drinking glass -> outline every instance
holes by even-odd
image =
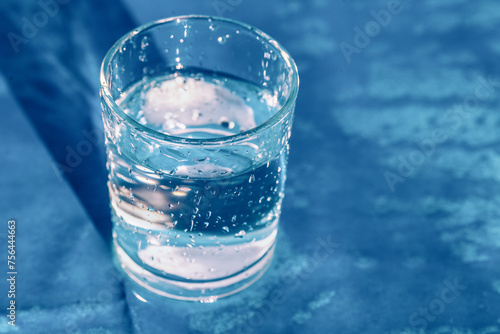
[[[283,197],[292,121],[299,84],[296,65],[288,53],[272,38],[254,27],[228,19],[204,16],[182,16],[151,22],[131,31],[118,40],[105,56],[100,73],[102,104],[113,229],[113,247],[116,261],[126,276],[141,286],[161,296],[184,300],[210,302],[242,290],[257,280],[269,266],[273,255]]]

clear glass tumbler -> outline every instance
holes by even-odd
[[[269,266],[273,254],[284,191],[289,139],[299,82],[296,66],[289,54],[271,37],[251,26],[227,19],[202,16],[184,16],[161,20],[144,25],[122,36],[105,56],[100,73],[102,102],[113,226],[113,246],[117,262],[126,275],[141,286],[159,295],[182,300],[209,302],[242,290],[258,279]]]

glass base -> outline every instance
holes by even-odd
[[[130,279],[141,287],[148,290],[156,295],[179,300],[207,303],[215,302],[217,299],[229,296],[245,289],[255,282],[264,274],[271,264],[274,252],[274,245],[256,262],[245,270],[219,280],[201,281],[182,281],[169,279],[155,274],[140,266],[129,257],[123,249],[119,246],[115,240],[113,243],[113,249],[115,265],[121,271]]]

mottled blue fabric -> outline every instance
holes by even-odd
[[[7,220],[17,219],[18,283],[17,327],[8,326],[5,314],[7,284],[0,280],[0,333],[409,333],[500,333],[500,5],[499,1],[432,0],[267,1],[227,0],[170,2],[162,0],[61,1],[57,12],[34,31],[22,31],[51,0],[34,1],[4,1],[0,4],[1,66],[0,95],[1,116],[0,127],[0,252],[7,253]],[[117,38],[135,26],[152,20],[182,14],[210,14],[241,20],[265,31],[282,43],[298,63],[301,84],[293,130],[286,192],[275,259],[266,275],[246,291],[212,304],[194,304],[158,298],[121,279],[112,267],[109,246],[110,227],[98,89],[98,72],[102,57]],[[17,45],[8,38],[10,32],[22,36],[26,32],[33,35]]]

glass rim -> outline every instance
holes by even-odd
[[[153,21],[145,24],[133,29],[118,39],[108,51],[105,56],[101,65],[100,72],[100,93],[105,102],[117,116],[137,129],[158,139],[179,144],[198,145],[218,145],[240,141],[262,132],[278,123],[292,110],[298,94],[299,80],[297,67],[294,61],[288,52],[274,39],[262,31],[252,26],[242,22],[230,19],[215,16],[201,15],[183,15]],[[289,95],[281,108],[264,122],[248,130],[233,135],[210,138],[189,138],[166,134],[166,133],[152,129],[142,124],[127,114],[118,105],[112,95],[105,74],[106,69],[110,66],[111,61],[122,45],[131,37],[139,33],[147,30],[173,21],[184,20],[199,20],[197,19],[205,20],[209,22],[212,20],[232,24],[245,29],[261,37],[267,43],[272,45],[278,52],[281,57],[285,62],[288,72],[291,73],[291,87]]]

